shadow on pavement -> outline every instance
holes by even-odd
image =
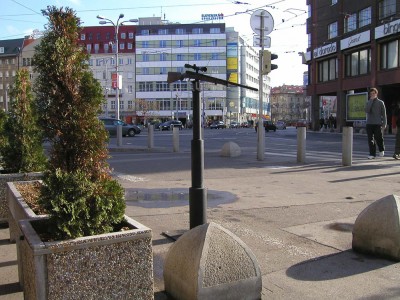
[[[334,280],[368,272],[389,266],[396,263],[388,260],[378,258],[367,255],[357,253],[351,250],[347,250],[337,254],[333,254],[313,259],[299,263],[288,268],[286,272],[287,276],[297,280],[306,281],[319,281]]]

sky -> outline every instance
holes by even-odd
[[[272,87],[284,85],[303,85],[303,74],[307,69],[298,53],[306,51],[307,45],[306,20],[308,15],[307,10],[306,0],[244,0],[240,1],[226,0],[149,0],[145,1],[129,0],[121,1],[99,0],[1,0],[2,7],[0,14],[0,40],[20,38],[32,34],[34,30],[43,31],[47,20],[40,11],[48,6],[69,7],[75,10],[76,14],[82,21],[82,26],[97,26],[99,20],[95,17],[100,14],[116,22],[120,13],[124,14],[126,20],[147,17],[160,17],[171,22],[186,24],[201,23],[201,14],[223,14],[226,27],[234,27],[249,44],[253,44],[253,31],[250,24],[250,19],[254,10],[263,9],[272,15],[274,22],[274,30],[268,35],[271,39],[271,46],[268,50],[279,56],[273,63],[279,67],[270,73]]]

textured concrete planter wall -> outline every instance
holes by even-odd
[[[22,288],[23,286],[23,270],[22,272],[23,265],[20,258],[20,243],[19,238],[22,234],[22,233],[18,225],[19,220],[28,219],[43,218],[47,215],[38,215],[32,211],[32,210],[24,200],[20,193],[18,191],[14,183],[17,182],[20,184],[30,184],[35,181],[16,181],[12,182],[6,182],[6,196],[8,204],[9,211],[8,224],[9,222],[10,242],[16,242],[17,253],[18,263],[18,269],[19,281]]]
[[[49,242],[42,242],[34,229],[33,224],[45,222],[47,219],[35,220],[22,220],[18,222],[25,238],[21,242],[21,256],[24,267],[23,273],[24,279],[24,299],[154,299],[153,278],[152,234],[150,229],[126,216],[125,218],[129,227],[134,229],[107,234],[86,237],[63,241]]]
[[[0,174],[0,223],[8,223],[9,212],[8,209],[8,205],[6,197],[6,183],[8,182],[19,181],[30,180],[39,179],[42,177],[42,173],[36,173],[32,172],[34,173],[22,173],[4,174]]]
[[[46,215],[37,215],[28,205],[23,198],[14,184],[16,181],[12,182],[6,182],[6,196],[8,205],[9,213],[8,219],[10,236],[10,242],[16,242],[19,236],[21,236],[21,231],[18,225],[19,220],[26,219],[31,219],[44,217]],[[18,184],[30,184],[35,181],[18,181]]]

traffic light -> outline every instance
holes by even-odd
[[[278,66],[274,64],[271,64],[271,60],[277,59],[278,57],[279,56],[275,54],[271,54],[271,52],[267,50],[264,50],[263,55],[263,62],[262,75],[264,75],[268,74],[273,70],[278,68]]]

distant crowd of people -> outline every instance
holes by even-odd
[[[336,123],[336,117],[335,117],[331,114],[330,116],[325,118],[321,117],[320,122],[320,129],[325,128],[325,129],[329,128],[332,129],[336,129],[337,124]]]

